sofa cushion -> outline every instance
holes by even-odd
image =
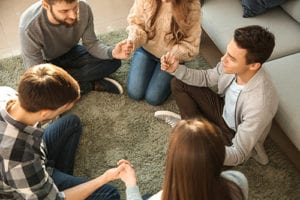
[[[300,23],[300,1],[298,0],[290,0],[286,2],[281,5],[282,8],[293,18],[299,23]]]
[[[219,49],[223,53],[225,53],[228,42],[232,39],[234,30],[237,28],[249,25],[260,25],[269,29],[275,35],[276,43],[274,50],[269,60],[300,52],[300,42],[299,38],[300,32],[300,25],[294,20],[280,7],[272,8],[267,12],[253,18],[242,18],[242,11],[240,7],[240,0],[208,0],[202,6],[202,27]]]
[[[260,14],[266,11],[270,8],[277,6],[286,1],[284,0],[242,0],[243,13],[243,17],[252,17]]]
[[[279,98],[279,105],[277,113],[275,117],[277,122],[286,134],[300,151],[300,108],[299,104],[300,100],[300,93],[298,92],[300,84],[299,73],[300,75],[300,70],[299,66],[300,60],[300,53],[288,56],[265,63],[263,67],[271,76],[276,88]]]

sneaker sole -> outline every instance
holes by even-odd
[[[123,94],[123,88],[120,84],[120,83],[113,79],[105,77],[104,79],[103,77],[103,79],[108,81],[114,84],[118,89],[120,94]]]
[[[175,118],[181,119],[181,116],[173,112],[169,111],[162,110],[160,111],[156,111],[154,114],[155,117],[161,119],[163,119],[159,117],[161,116],[167,116],[165,115],[171,116]]]

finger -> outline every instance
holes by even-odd
[[[122,46],[128,43],[126,42],[128,41],[124,40],[118,43],[120,47],[121,46]]]
[[[170,56],[170,52],[167,52],[165,55],[166,59],[167,58]]]
[[[126,40],[126,44],[129,46],[133,46],[133,42],[130,40]]]
[[[170,52],[167,52],[166,56],[165,57],[167,62],[168,62],[171,56]]]
[[[131,165],[131,164],[128,160],[122,159],[119,161],[118,160],[118,165],[124,164],[128,164]]]
[[[166,70],[168,67],[168,65],[161,65],[161,69],[164,71],[166,71]]]
[[[125,159],[122,159],[118,161],[117,164],[118,165],[120,165],[126,161]]]
[[[162,56],[164,57],[161,57],[161,62],[162,64],[166,64],[167,62],[166,56]]]

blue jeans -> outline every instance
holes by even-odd
[[[88,52],[84,46],[80,45],[75,45],[70,51],[63,55],[57,58],[50,61],[50,63],[54,64],[66,70],[74,79],[78,81],[81,89],[81,94],[84,94],[94,89],[94,81],[102,79],[110,75],[118,69],[121,65],[121,61],[116,59],[110,59],[104,60],[97,58],[93,56]]]
[[[161,70],[160,59],[151,54],[142,48],[138,48],[135,52],[133,56],[130,68],[127,85],[127,92],[130,98],[137,100],[145,99],[149,104],[154,105],[158,105],[163,103],[169,96],[171,92],[170,86],[170,82],[173,76],[168,73]]]
[[[79,118],[75,115],[70,114],[66,114],[52,123],[48,125],[45,129],[43,137],[47,148],[47,153],[48,165],[54,168],[52,176],[54,182],[60,191],[62,191],[66,189],[80,184],[88,181],[91,179],[78,177],[73,176],[73,171],[74,165],[75,155],[79,142],[82,131],[81,123]],[[119,200],[120,196],[118,191],[113,185],[106,184],[96,190],[88,199]]]

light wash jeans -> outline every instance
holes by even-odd
[[[46,145],[48,154],[47,153],[48,165],[55,168],[54,169],[52,176],[54,182],[60,191],[62,191],[66,189],[80,184],[90,180],[87,178],[77,177],[73,176],[73,171],[74,165],[75,155],[79,142],[82,131],[81,123],[79,118],[75,115],[70,114],[66,114],[53,122],[46,127],[44,132],[43,139]],[[118,191],[113,185],[105,184],[90,195],[88,199],[91,200],[97,199],[104,200],[119,200],[120,196]]]
[[[140,100],[145,99],[149,104],[154,105],[158,105],[163,103],[169,96],[171,92],[170,85],[170,80],[174,77],[168,73],[161,70],[160,62],[160,58],[158,58],[146,51],[142,48],[138,48],[135,52],[133,56],[130,68],[127,85],[127,92],[129,97],[136,100]]]
[[[94,89],[94,81],[102,79],[108,76],[117,70],[121,65],[121,61],[116,59],[110,59],[104,60],[97,58],[93,56],[88,52],[84,46],[80,45],[75,45],[70,51],[63,55],[57,58],[50,61],[49,62],[65,69],[74,79],[78,81],[81,90],[81,94],[84,94]]]

